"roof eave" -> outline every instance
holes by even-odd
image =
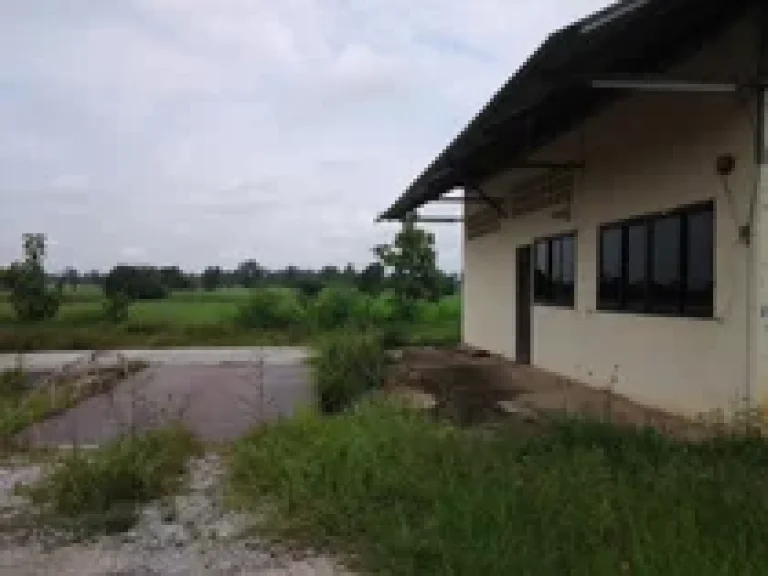
[[[515,116],[535,107],[571,81],[568,77],[571,54],[569,43],[577,41],[586,34],[616,33],[611,27],[627,23],[629,17],[642,8],[656,8],[647,15],[656,17],[659,10],[667,9],[674,4],[668,0],[625,0],[577,22],[551,35],[514,75],[505,84],[461,132],[387,210],[378,216],[377,221],[399,220],[426,203],[438,197],[451,188],[463,185],[462,163],[477,148],[478,140],[492,127],[497,127],[514,120]],[[675,4],[678,11],[688,7],[686,0],[680,0]],[[750,0],[742,0],[731,4],[749,4]],[[511,111],[505,108],[512,101]],[[586,106],[587,111],[592,107]]]

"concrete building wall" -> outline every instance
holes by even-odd
[[[755,101],[728,94],[634,93],[538,153],[535,158],[558,161],[584,160],[586,168],[579,173],[570,221],[556,219],[547,211],[503,221],[500,231],[464,242],[464,311],[463,332],[466,343],[515,358],[515,248],[543,236],[569,231],[577,233],[576,302],[574,309],[534,306],[532,317],[533,365],[600,386],[612,385],[617,391],[645,403],[689,414],[721,409],[732,413],[747,394],[748,356],[748,266],[751,250],[739,239],[738,228],[748,222],[749,206],[759,179],[754,153]],[[597,311],[598,228],[603,224],[703,201],[715,200],[715,315],[710,320]],[[671,74],[691,76],[753,72],[755,68],[756,27],[745,20]],[[490,195],[502,196],[520,174],[506,173],[489,180],[483,187]],[[728,152],[737,158],[736,172],[725,181],[715,173],[716,158]]]

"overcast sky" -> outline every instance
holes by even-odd
[[[494,93],[550,31],[610,3],[601,0],[0,0],[0,265],[18,257],[22,231],[47,232],[51,267],[107,268],[119,261],[176,264],[192,270],[211,264],[230,266],[251,257],[271,267],[369,262],[371,246],[391,238],[394,227],[372,223]],[[441,264],[456,269],[460,261],[458,225],[436,228]]]

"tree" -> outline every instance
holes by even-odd
[[[188,290],[192,288],[192,283],[190,280],[178,266],[166,266],[160,268],[159,272],[161,284],[169,291],[184,290]]]
[[[8,291],[11,290],[12,285],[11,276],[12,278],[11,268],[0,268],[0,290]]]
[[[75,291],[79,285],[80,281],[80,277],[76,268],[69,267],[64,270],[62,277],[64,282],[70,286]]]
[[[201,278],[202,287],[206,291],[213,291],[222,286],[223,272],[219,266],[208,266],[203,272]]]
[[[319,273],[321,280],[325,283],[337,282],[341,273],[337,267],[331,265],[327,265],[322,268]]]
[[[437,267],[434,235],[417,227],[413,217],[408,217],[403,223],[401,230],[397,233],[392,244],[378,246],[373,250],[386,270],[391,268],[391,283],[400,311],[409,316],[414,310],[414,304],[419,300],[436,300],[440,294],[440,273]]]
[[[255,287],[262,282],[266,275],[266,270],[257,262],[253,260],[246,260],[238,265],[235,274],[238,284],[246,288],[251,288]]]
[[[383,291],[386,278],[386,270],[384,266],[381,262],[373,262],[368,265],[362,270],[357,279],[357,286],[360,291],[372,295],[378,295]]]
[[[24,258],[19,262],[14,262],[9,270],[8,277],[11,290],[10,301],[19,320],[24,321],[40,321],[52,318],[57,314],[61,300],[61,290],[52,290],[48,283],[43,263],[46,253],[46,238],[44,234],[24,234],[22,242]]]
[[[156,268],[143,266],[118,265],[111,270],[105,279],[104,285],[105,295],[111,299],[116,298],[120,293],[131,301],[138,300],[152,300],[166,298],[169,292],[162,281],[160,273]]]
[[[352,284],[356,281],[357,273],[353,264],[349,262],[345,267],[342,273],[343,280],[348,283]]]
[[[101,273],[97,270],[90,270],[83,275],[83,279],[84,283],[87,283],[96,286],[102,285],[102,277]]]
[[[320,278],[310,273],[311,274],[306,274],[298,278],[294,283],[295,287],[306,300],[311,300],[317,297],[319,293],[323,290],[324,284]]]
[[[106,299],[103,308],[105,318],[110,322],[116,324],[122,323],[128,318],[131,301],[127,295],[121,292],[111,293]]]
[[[459,280],[458,275],[449,273],[440,273],[440,296],[451,296],[457,293],[459,289]]]

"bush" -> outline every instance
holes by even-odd
[[[368,318],[368,298],[353,287],[341,286],[329,286],[321,290],[311,308],[313,327],[321,331],[329,331],[336,330],[353,325],[361,327],[366,325]]]
[[[278,331],[296,327],[305,321],[305,312],[295,291],[282,288],[265,288],[252,292],[247,300],[239,306],[235,318],[236,324],[243,328],[251,329],[272,330]]]
[[[368,311],[369,317],[371,322],[376,325],[393,321],[397,318],[398,306],[395,296],[391,293],[385,292],[376,297],[371,299]]]
[[[386,373],[387,356],[380,334],[372,332],[343,331],[329,335],[320,341],[313,363],[313,372],[315,389],[320,408],[325,413],[337,413],[349,407],[364,393],[380,388],[383,384]]]
[[[29,497],[53,520],[61,520],[80,531],[89,533],[95,530],[117,531],[126,529],[136,522],[138,504],[156,499],[175,490],[181,482],[187,460],[201,452],[201,446],[190,433],[175,427],[146,433],[140,436],[123,438],[94,451],[73,451],[62,458],[51,474],[29,490]]]
[[[19,365],[12,369],[0,372],[0,403],[5,398],[15,398],[27,390],[27,377],[22,367]]]
[[[446,296],[436,302],[418,301],[415,305],[414,309],[415,319],[419,322],[430,324],[451,321],[459,322],[461,318],[461,300],[460,296]]]
[[[124,322],[128,318],[130,302],[130,298],[122,292],[116,292],[105,299],[104,308],[104,317],[110,322],[116,324]]]

